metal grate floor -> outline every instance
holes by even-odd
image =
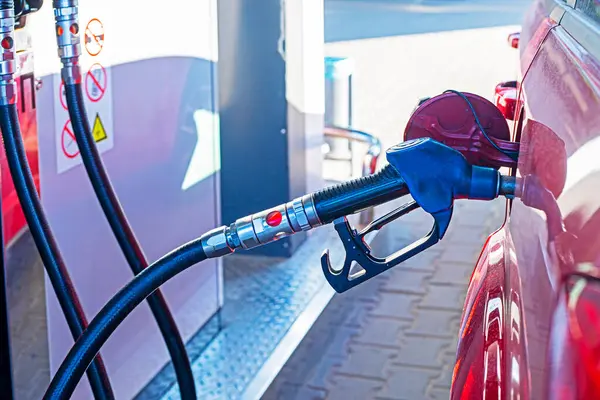
[[[215,325],[208,324],[187,344],[191,355],[197,354],[192,363],[199,399],[237,399],[243,397],[246,390],[256,377],[272,354],[302,313],[306,311],[312,299],[326,284],[319,261],[323,248],[330,247],[332,262],[341,262],[343,254],[341,243],[332,228],[324,228],[314,232],[291,259],[276,259],[265,257],[234,255],[224,260],[224,304],[219,316],[221,329],[208,344],[206,338],[211,338]],[[180,399],[179,391],[169,365],[136,398],[141,400],[161,398],[159,391],[163,393],[161,399]],[[163,391],[166,385],[170,385],[169,391]],[[264,382],[265,388],[271,382]]]

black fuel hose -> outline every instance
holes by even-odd
[[[125,286],[114,296],[109,301],[91,322],[87,329],[71,349],[54,377],[44,396],[45,400],[64,400],[69,399],[91,360],[114,331],[133,310],[159,287],[173,277],[190,267],[206,259],[201,240],[196,239],[171,252],[150,265]]]
[[[0,105],[0,124],[10,173],[28,225],[64,315],[72,335],[75,340],[83,333],[87,326],[87,321],[79,300],[52,232],[42,208],[27,159],[20,130],[16,104]],[[92,391],[96,399],[114,399],[114,395],[102,360],[99,354],[95,358],[87,372]]]
[[[65,89],[68,108],[74,133],[84,166],[102,209],[131,270],[136,276],[148,266],[148,262],[119,201],[104,166],[102,159],[95,143],[85,110],[81,84],[66,84]],[[195,384],[190,362],[186,350],[185,345],[172,314],[162,293],[157,289],[148,299],[149,306],[165,342],[169,353],[172,360],[182,399],[196,400]]]

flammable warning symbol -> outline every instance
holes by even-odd
[[[95,119],[92,132],[95,142],[100,142],[103,140],[107,139],[107,134],[103,124],[98,113],[97,112]]]

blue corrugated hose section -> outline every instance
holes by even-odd
[[[200,341],[207,335],[197,334],[203,351],[192,363],[199,399],[238,399],[277,346],[291,326],[325,282],[319,262],[320,255],[326,246],[331,247],[333,262],[341,262],[342,250],[332,230],[326,228],[319,231],[305,243],[291,259],[274,259],[266,257],[242,256],[232,256],[224,260],[225,297],[224,304],[220,314],[222,329],[208,345]],[[179,392],[175,384],[162,399],[179,399]],[[188,345],[190,351],[198,347],[193,339]],[[143,398],[150,398],[148,391]]]

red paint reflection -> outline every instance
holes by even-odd
[[[22,52],[17,54],[20,68],[20,75],[16,78],[18,95],[17,104],[22,136],[27,156],[38,192],[39,186],[38,144],[35,93],[35,80],[33,73],[32,52]],[[5,245],[11,243],[26,226],[26,222],[9,171],[4,148],[0,149],[0,162],[2,193],[2,207]]]

